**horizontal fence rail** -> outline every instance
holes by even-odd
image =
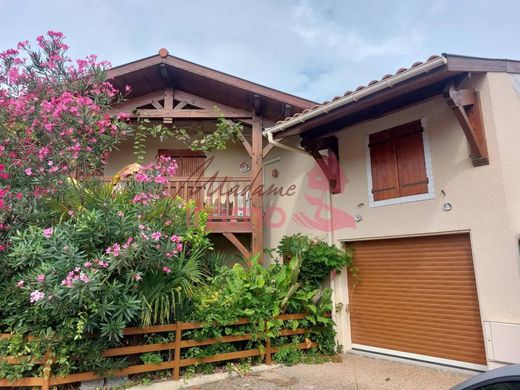
[[[99,375],[93,372],[76,373],[63,376],[53,376],[51,371],[53,362],[52,350],[48,352],[42,359],[33,359],[33,364],[43,365],[43,375],[39,377],[26,377],[11,381],[7,379],[0,379],[0,387],[40,387],[44,390],[48,390],[52,386],[101,379],[108,376],[115,377],[164,370],[172,370],[172,380],[180,380],[180,368],[203,363],[212,363],[258,356],[262,356],[266,364],[272,364],[272,355],[280,350],[284,346],[271,346],[271,339],[267,338],[264,342],[263,348],[249,349],[231,352],[221,353],[215,355],[197,358],[181,358],[181,349],[186,348],[253,340],[254,334],[233,335],[210,338],[203,340],[183,339],[182,335],[183,331],[204,328],[203,324],[199,322],[179,322],[172,324],[161,325],[146,327],[129,327],[124,330],[124,336],[146,335],[154,333],[175,332],[175,341],[165,343],[145,344],[110,348],[104,351],[102,357],[120,357],[152,352],[169,351],[174,359],[156,364],[139,364],[120,369],[110,371],[107,375]],[[305,334],[311,329],[299,327],[295,329],[282,329],[277,337],[282,337]],[[274,318],[283,321],[306,319],[307,314],[284,314]],[[6,361],[10,364],[17,364],[28,357],[18,357],[2,356],[0,359]],[[299,349],[308,349],[316,347],[318,344],[307,339],[302,343],[295,346]],[[231,324],[215,325],[217,327],[245,325],[250,322],[246,319],[241,319]],[[0,334],[0,339],[9,339],[11,334]]]

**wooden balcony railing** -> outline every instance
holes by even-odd
[[[202,210],[202,209],[209,210],[208,215],[208,222],[207,226],[210,232],[218,233],[229,232],[233,233],[252,232],[251,221],[251,207],[250,192],[247,187],[250,183],[250,177],[199,177],[195,178],[181,177],[173,177],[165,186],[165,190],[168,196],[179,197],[186,201],[194,199],[197,209]],[[104,176],[103,181],[110,182],[112,177]]]

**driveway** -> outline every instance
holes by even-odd
[[[290,367],[283,367],[267,371],[251,373],[242,378],[238,377],[204,385],[191,387],[192,390],[198,389],[205,390],[232,390],[237,389],[268,390],[295,389],[302,390],[306,389],[327,390],[339,389],[346,390],[380,389],[389,390],[446,390],[470,377],[470,373],[460,373],[434,368],[353,354],[344,354],[342,362],[317,365],[298,365]]]

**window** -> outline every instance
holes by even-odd
[[[434,197],[431,179],[431,167],[429,151],[427,144],[422,121],[418,120],[400,126],[372,134],[368,137],[369,159],[368,170],[369,175],[370,205],[375,206],[392,204],[418,200],[430,199]]]

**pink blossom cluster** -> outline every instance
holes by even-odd
[[[14,135],[0,140],[0,207],[6,218],[15,219],[11,214],[24,208],[16,206],[40,197],[56,193],[66,177],[88,174],[106,162],[108,152],[131,127],[123,121],[128,118],[123,115],[113,118],[108,113],[111,103],[118,98],[119,92],[109,83],[103,80],[103,72],[110,67],[107,62],[100,62],[92,55],[75,63],[66,55],[67,47],[62,33],[49,31],[46,36],[37,37],[37,48],[33,49],[28,41],[20,42],[16,48],[0,52],[0,116],[3,128]],[[128,92],[128,87],[121,94]],[[6,242],[0,244],[5,248]]]
[[[41,291],[37,290],[35,290],[31,292],[30,297],[30,303],[35,303],[45,298],[45,293]]]
[[[164,156],[159,156],[157,163],[150,163],[143,166],[135,176],[135,181],[142,183],[149,183],[164,184],[168,183],[169,178],[175,175],[177,168],[177,162],[170,157]]]
[[[73,283],[78,280],[83,282],[84,283],[88,283],[90,280],[89,276],[84,272],[83,271],[82,272],[80,267],[76,267],[75,269],[69,272],[64,280],[62,280],[61,284],[67,287],[72,287]]]
[[[106,249],[106,253],[115,257],[118,257],[120,253],[121,247],[118,243],[114,243],[114,244]]]
[[[137,203],[141,204],[146,205],[154,200],[155,200],[159,199],[159,195],[150,192],[148,193],[142,192],[140,193],[135,195],[133,199],[132,198],[132,203],[137,204]]]

